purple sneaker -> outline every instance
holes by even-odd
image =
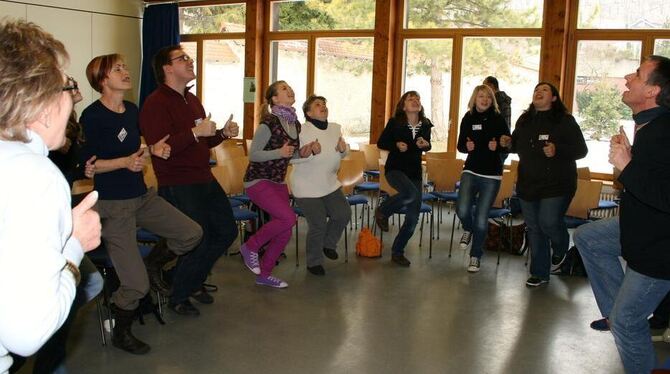
[[[288,284],[284,281],[272,276],[268,276],[258,275],[256,278],[256,284],[258,285],[262,285],[271,287],[276,288],[284,288],[288,287]]]
[[[257,275],[261,272],[258,259],[258,253],[250,251],[246,246],[246,244],[242,244],[240,248],[240,252],[243,258],[245,266],[252,272]]]

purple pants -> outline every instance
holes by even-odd
[[[286,184],[281,184],[265,180],[261,180],[252,186],[246,189],[246,193],[255,204],[271,216],[270,221],[265,223],[256,233],[249,238],[245,244],[248,249],[253,252],[257,252],[266,242],[268,245],[260,263],[261,275],[266,276],[270,275],[275,265],[276,261],[285,248],[292,235],[292,228],[296,222],[296,215],[290,205],[288,189]]]

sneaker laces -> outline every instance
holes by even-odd
[[[465,231],[467,232],[464,232],[461,238],[460,242],[465,244],[469,244],[470,241],[472,237],[472,234],[473,233]]]
[[[469,266],[474,267],[478,267],[479,265],[479,259],[476,257],[471,257]]]
[[[249,251],[249,261],[251,265],[251,266],[255,268],[260,266],[259,261],[258,253],[257,252]]]

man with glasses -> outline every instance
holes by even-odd
[[[180,257],[173,280],[173,292],[170,298],[169,308],[182,315],[199,315],[199,310],[190,303],[189,296],[204,304],[212,304],[213,298],[202,285],[219,257],[224,254],[237,237],[237,230],[231,207],[225,192],[211,173],[209,162],[210,149],[228,138],[238,135],[238,127],[231,117],[222,130],[216,130],[216,125],[206,113],[199,99],[189,91],[188,83],[195,79],[194,62],[178,45],[161,48],[153,58],[153,70],[159,87],[146,99],[140,114],[140,128],[148,144],[153,144],[169,134],[167,142],[171,147],[171,157],[167,160],[151,157],[159,186],[158,191],[160,195],[200,225],[204,232],[202,242],[192,251]]]

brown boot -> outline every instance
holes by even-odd
[[[131,326],[136,314],[136,310],[126,310],[118,308],[115,304],[111,306],[115,319],[115,325],[113,331],[112,344],[116,347],[130,353],[140,355],[148,353],[150,350],[150,346],[136,338],[131,331]]]
[[[172,293],[170,287],[162,278],[162,270],[165,265],[177,257],[172,252],[168,250],[165,239],[161,239],[154,247],[147,257],[144,260],[150,284],[152,290],[157,291],[168,296]]]

